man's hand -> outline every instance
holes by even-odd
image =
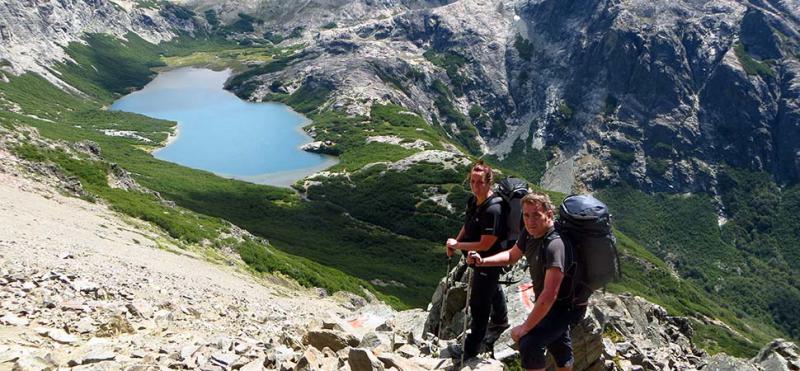
[[[480,266],[483,262],[483,258],[476,252],[474,251],[470,251],[467,256],[467,264],[470,265]]]
[[[528,331],[524,326],[524,325],[525,324],[514,327],[511,332],[511,336],[515,343],[519,343],[520,339],[528,333]]]
[[[446,243],[447,251],[447,257],[451,257],[455,254],[456,246],[458,243],[457,239],[449,238]]]

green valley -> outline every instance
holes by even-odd
[[[101,146],[100,160],[67,148],[23,141],[13,147],[18,156],[31,161],[52,163],[79,180],[89,199],[101,200],[120,212],[153,223],[184,243],[231,247],[255,272],[278,272],[304,285],[321,287],[331,292],[345,290],[364,295],[362,287],[398,308],[425,306],[445,269],[444,240],[459,229],[461,208],[469,194],[465,176],[471,153],[478,150],[468,117],[457,113],[450,100],[454,94],[438,79],[432,83],[440,94],[435,106],[461,130],[451,141],[440,125],[429,123],[422,114],[395,104],[373,103],[368,116],[348,115],[341,111],[321,108],[333,90],[324,85],[304,85],[290,93],[272,93],[268,99],[283,102],[309,117],[316,140],[331,143],[327,151],[338,154],[340,162],[325,175],[297,182],[292,190],[235,181],[156,159],[150,153],[174,131],[175,123],[133,114],[103,110],[116,98],[149,82],[156,69],[190,65],[233,69],[241,73],[231,79],[229,88],[243,96],[253,91],[246,78],[284,68],[294,60],[306,57],[303,45],[246,47],[224,39],[192,39],[185,37],[155,46],[129,33],[125,42],[107,36],[88,35],[87,45],[73,44],[67,49],[73,60],[53,67],[63,80],[84,93],[84,97],[60,89],[33,73],[10,77],[10,83],[0,84],[0,121],[4,129],[32,139],[26,128],[33,127],[47,140],[74,144],[88,139]],[[775,185],[756,176],[731,170],[724,199],[731,220],[720,229],[708,196],[649,195],[629,188],[612,188],[599,193],[617,216],[619,245],[623,256],[623,279],[609,288],[616,292],[632,292],[662,305],[672,314],[692,317],[697,342],[711,352],[723,351],[740,356],[751,356],[767,341],[784,333],[796,338],[798,327],[791,315],[768,308],[795,308],[798,299],[796,278],[798,250],[790,243],[799,237],[791,222],[796,190],[782,190],[778,199],[771,199]],[[533,151],[528,142],[518,141],[506,159],[487,158],[503,172],[539,181],[548,159],[547,150]],[[159,194],[112,189],[105,178],[115,164],[131,173],[136,181]],[[429,53],[428,58],[447,67],[454,77],[461,59]],[[226,220],[258,236],[240,241],[226,237],[230,228]],[[760,284],[777,274],[786,284],[761,293]],[[127,130],[149,140],[104,135],[103,130]],[[747,268],[737,278],[725,279],[736,267]],[[163,200],[175,201],[177,207],[168,206]],[[551,193],[557,201],[565,195]],[[766,253],[759,246],[770,245]]]

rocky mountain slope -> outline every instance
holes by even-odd
[[[64,50],[70,42],[82,42],[84,35],[88,33],[103,33],[121,37],[131,32],[151,42],[156,43],[173,38],[177,31],[194,32],[198,26],[190,20],[182,19],[175,15],[170,8],[146,7],[142,6],[136,1],[127,0],[86,2],[82,1],[4,1],[0,7],[0,66],[16,75],[28,71],[36,72],[59,86],[70,88],[50,68],[53,64],[71,59]]]
[[[647,239],[647,248],[679,267],[684,276],[700,271],[723,269],[727,276],[747,276],[751,283],[767,277],[795,277],[796,241],[783,236],[794,235],[793,223],[780,216],[764,217],[764,209],[791,202],[796,183],[797,126],[800,122],[798,80],[800,43],[797,5],[787,1],[642,2],[638,1],[492,1],[464,0],[443,4],[421,3],[419,7],[397,6],[394,15],[360,21],[351,19],[328,27],[314,19],[294,41],[307,44],[303,52],[281,62],[256,67],[230,80],[228,87],[242,97],[253,100],[289,100],[285,97],[314,96],[314,106],[367,116],[375,103],[395,103],[419,114],[467,153],[484,155],[551,190],[566,192],[606,189],[616,187],[648,193],[683,194],[717,215],[718,228],[685,232],[720,235],[713,246],[697,245],[688,248],[723,250],[731,257],[709,262],[662,246],[658,238]],[[775,309],[800,298],[796,280],[790,279],[758,304],[789,333],[796,333],[797,321]],[[744,174],[769,182],[742,206],[733,195],[745,192]],[[287,34],[295,29],[265,20],[260,31]],[[359,212],[349,201],[340,203],[354,215],[374,223],[378,219]],[[709,292],[721,290],[736,295],[722,284],[708,284]],[[330,183],[354,183],[338,177],[316,188],[331,188]],[[670,225],[659,234],[683,233]],[[761,296],[756,284],[745,296]],[[336,152],[335,136],[325,135]],[[620,210],[620,199],[611,201]]]
[[[470,155],[489,151],[514,160],[503,164],[531,164],[522,174],[554,190],[603,186],[625,181],[642,190],[707,191],[716,196],[719,164],[730,164],[753,170],[773,170],[779,150],[792,152],[791,131],[796,104],[795,62],[797,6],[788,2],[747,3],[740,1],[658,3],[601,1],[531,2],[462,0],[453,2],[251,2],[253,8],[197,3],[195,11],[168,3],[128,2],[4,2],[0,9],[0,28],[6,29],[1,47],[0,125],[30,139],[26,125],[37,126],[52,136],[73,142],[90,137],[102,142],[103,162],[88,150],[53,154],[62,148],[46,144],[27,153],[38,173],[55,175],[64,184],[51,184],[86,199],[98,198],[130,213],[142,212],[126,203],[129,198],[153,207],[141,215],[168,229],[171,239],[205,219],[189,219],[189,226],[171,223],[192,208],[217,217],[235,217],[267,238],[274,238],[298,253],[333,248],[325,257],[369,280],[377,274],[340,257],[353,255],[333,232],[324,246],[307,246],[307,240],[285,232],[294,221],[305,219],[310,204],[331,220],[324,231],[369,230],[359,238],[361,253],[385,255],[385,243],[414,247],[412,255],[399,255],[398,271],[382,272],[385,293],[424,292],[433,285],[431,265],[420,263],[436,252],[430,247],[459,222],[456,210],[466,192],[459,182]],[[158,53],[128,31],[150,41],[162,41],[184,32],[226,37],[225,43],[266,47],[276,43],[298,52],[272,54],[229,81],[229,88],[249,100],[281,100],[313,116],[314,124],[306,128],[319,139],[315,150],[342,155],[339,167],[306,180],[298,188],[305,198],[264,188],[230,184],[151,161],[135,139],[111,140],[97,133],[119,123],[140,124],[142,119],[98,110],[106,101],[83,102],[73,96],[54,92],[23,70],[38,72],[65,90],[90,95],[82,73],[103,75],[119,65],[158,60]],[[768,301],[758,301],[761,311],[775,310],[772,320],[797,323],[790,310],[798,297],[790,250],[771,246],[766,257],[748,250],[751,243],[760,246],[768,214],[757,214],[757,220],[745,222],[725,248],[743,258],[700,262],[715,269],[710,278],[669,249],[664,255],[661,235],[636,235],[671,265],[662,268],[656,258],[628,257],[649,272],[642,290],[689,308],[695,322],[700,313],[723,316],[729,309],[693,307],[675,288],[658,287],[665,282],[685,290],[680,274],[706,286],[708,295],[768,293]],[[59,291],[97,301],[97,290],[76,291],[73,281],[106,282],[108,270],[65,271],[59,260],[50,252],[36,256],[54,266],[17,265],[4,276],[14,297]],[[622,347],[617,354],[633,365],[704,365],[703,354],[692,347],[666,355],[647,347]],[[6,321],[27,328],[26,338],[51,343],[50,329],[67,325],[66,332],[76,332],[48,306],[42,331],[14,301],[15,314]],[[200,184],[216,192],[242,190],[225,196],[225,206],[255,204],[282,217],[264,221],[264,215],[223,215],[208,189],[192,188]],[[132,175],[109,160],[134,168],[133,177],[163,191],[180,205],[144,188],[123,186],[130,194],[111,194],[119,185],[105,181],[107,166],[126,183]],[[150,306],[189,321],[182,329],[201,325],[182,309],[163,302],[181,286],[165,280],[166,291],[150,298]],[[319,286],[320,266],[307,270],[248,260],[254,269],[271,271],[277,266]],[[114,293],[112,307],[123,308],[132,300],[123,293],[134,281],[113,279],[105,291]],[[207,362],[211,352],[226,358],[234,348],[201,339],[180,344],[200,347]],[[157,143],[172,126],[146,121],[138,132]],[[599,301],[632,306],[631,313],[662,313],[636,300],[611,297]],[[92,308],[81,329],[108,326],[108,313]],[[724,178],[728,193],[714,199],[720,212],[738,191],[737,179]],[[65,47],[70,41],[105,46],[92,58]],[[145,82],[150,70],[145,69],[141,80],[103,92],[103,100]],[[388,275],[409,267],[416,277],[395,284]],[[755,287],[753,279],[777,278],[780,284],[764,289]],[[654,336],[671,336],[676,322],[658,314],[666,329]],[[116,39],[82,35],[91,31],[129,37],[119,45]],[[221,257],[210,248],[199,252],[236,264],[236,253]],[[192,185],[160,181],[164,174],[191,180]],[[190,287],[191,298],[223,295]],[[141,320],[129,309],[117,311],[135,325]],[[306,323],[292,330],[296,336],[320,324]],[[740,305],[732,321],[751,320]],[[783,358],[792,359],[791,345],[778,345]],[[380,210],[359,208],[365,200],[385,206]],[[243,358],[269,357],[266,346]],[[244,337],[273,339],[266,329]],[[706,325],[721,329],[729,326],[709,317]],[[127,350],[118,354],[122,363],[135,362]],[[206,232],[193,230],[192,242],[202,242]],[[42,278],[32,282],[18,279],[20,272]],[[73,58],[81,60],[68,68],[55,62]],[[225,322],[216,329],[238,331],[238,325]],[[70,160],[88,158],[86,172]],[[629,337],[637,334],[619,324],[616,331]],[[210,10],[218,11],[225,23],[216,25]],[[739,281],[718,281],[716,274],[731,275]],[[125,46],[143,58],[130,62]],[[297,362],[307,348],[297,347],[293,359]],[[429,336],[417,348],[432,350]],[[752,135],[775,138],[760,142],[749,139]],[[749,337],[730,329],[740,343]],[[356,287],[364,283],[337,276],[341,279]],[[339,365],[347,363],[343,354],[335,356]],[[716,228],[709,235],[713,239],[724,231]],[[611,346],[602,362],[612,360]],[[780,206],[791,210],[791,198]],[[598,337],[588,348],[598,350]],[[793,234],[777,226],[783,237]]]
[[[258,278],[247,271],[238,256],[207,250],[186,251],[171,245],[169,237],[155,227],[108,210],[106,206],[59,194],[56,189],[65,182],[53,174],[32,172],[30,163],[18,159],[0,147],[0,300],[0,369],[26,370],[68,368],[90,370],[169,368],[212,370],[380,370],[385,369],[408,370],[447,369],[452,365],[444,348],[448,344],[429,333],[437,328],[444,284],[436,292],[429,312],[417,309],[398,313],[382,303],[341,292],[329,298],[321,291],[302,289],[281,277],[269,276]],[[669,317],[664,309],[636,297],[606,294],[595,297],[589,317],[574,330],[577,370],[621,369],[790,370],[800,366],[797,345],[779,341],[769,345],[754,360],[742,360],[719,354],[712,357],[691,345],[692,328],[684,318]],[[464,288],[463,266],[454,268],[450,282],[457,282],[449,289],[444,339],[457,338],[461,328]],[[507,288],[513,322],[521,321],[530,309],[530,283],[524,280]],[[472,361],[465,370],[502,370],[504,365],[487,357]],[[495,348],[495,358],[511,360],[515,352],[506,333]]]
[[[0,146],[0,225],[0,369],[37,370],[71,367],[78,369],[123,369],[174,368],[216,370],[294,369],[345,369],[364,370],[364,362],[380,364],[376,355],[363,347],[385,347],[405,341],[408,331],[420,331],[424,317],[419,310],[399,314],[380,302],[369,303],[362,298],[342,291],[328,298],[323,290],[307,290],[280,276],[255,277],[238,256],[212,249],[187,251],[172,244],[172,239],[152,225],[111,212],[106,206],[59,194],[57,190],[63,180],[51,174],[32,172],[26,162],[13,157]],[[384,363],[408,364],[405,369],[418,369],[441,362],[433,358],[419,355],[409,360],[390,354],[381,354]],[[389,320],[392,328],[378,337],[368,333]],[[385,341],[394,330],[400,338],[390,342]]]
[[[506,155],[520,139],[526,152],[543,149],[552,156],[542,184],[563,191],[587,186],[596,187],[626,179],[647,190],[690,191],[715,191],[717,167],[724,164],[771,173],[784,183],[796,180],[793,140],[798,108],[797,76],[800,47],[797,5],[787,1],[640,2],[636,1],[481,1],[461,0],[444,5],[416,3],[414,8],[397,3],[391,17],[383,13],[366,20],[308,13],[306,34],[313,53],[283,70],[257,76],[260,88],[240,90],[244,96],[260,101],[271,91],[292,91],[305,81],[330,84],[332,106],[363,114],[373,101],[398,103],[438,119],[453,136],[459,133],[459,120],[444,107],[447,100],[464,118],[469,117],[480,135],[473,139],[489,144],[483,150]],[[291,30],[293,19],[265,16],[264,29]],[[443,81],[452,93],[441,99],[435,80]],[[332,29],[315,29],[327,18],[340,22]],[[356,1],[346,3],[349,7],[384,6]]]
[[[694,331],[689,320],[684,317],[669,316],[664,308],[638,297],[625,294],[619,295],[598,292],[593,295],[586,318],[572,329],[572,335],[576,370],[608,370],[612,369],[633,370],[752,370],[793,369],[798,367],[797,347],[794,343],[779,339],[766,346],[757,356],[750,360],[742,360],[720,353],[713,356],[695,346],[692,340]],[[464,315],[461,311],[465,297],[469,273],[464,265],[459,264],[439,285],[433,297],[424,329],[435,333],[441,327],[443,339],[457,338],[463,328]],[[503,286],[509,308],[510,323],[523,323],[532,308],[532,287],[524,260],[507,273],[501,281],[512,282]],[[507,360],[514,358],[517,348],[507,331],[502,335],[493,348],[484,350],[493,353],[496,359]],[[548,369],[555,369],[555,364],[549,358]]]

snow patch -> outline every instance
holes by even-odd
[[[366,139],[366,143],[371,143],[375,142],[382,143],[397,145],[407,149],[415,149],[424,150],[428,147],[433,145],[430,142],[420,139],[415,140],[411,142],[403,142],[407,140],[398,136],[371,136]]]
[[[101,130],[101,132],[108,136],[119,137],[125,137],[138,140],[145,142],[152,142],[150,139],[143,137],[134,131],[118,130],[106,129]]]
[[[454,170],[460,166],[468,166],[471,161],[467,158],[447,151],[437,150],[427,150],[425,151],[419,152],[393,163],[388,166],[388,170],[405,171],[414,165],[419,163],[440,164],[446,169]]]

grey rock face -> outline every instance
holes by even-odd
[[[10,61],[10,69],[17,74],[27,71],[36,72],[60,86],[71,89],[46,68],[54,63],[67,60],[68,56],[62,48],[67,46],[71,42],[80,42],[85,33],[105,33],[122,38],[131,31],[146,40],[156,43],[173,38],[176,27],[192,33],[196,27],[192,22],[179,24],[164,18],[157,8],[140,7],[132,2],[118,2],[105,0],[93,1],[67,1],[48,0],[35,2],[21,1],[4,1],[0,6],[0,59]]]
[[[733,357],[723,353],[712,356],[703,370],[718,371],[756,371],[758,368],[744,360]]]
[[[60,329],[44,329],[44,334],[53,340],[59,343],[66,344],[76,343],[79,339],[75,336],[67,333]]]
[[[769,366],[777,370],[784,366],[791,368],[797,361],[797,345],[779,339],[770,344],[753,360],[745,360],[722,355],[711,357],[692,343],[693,330],[687,318],[670,316],[664,308],[635,296],[594,293],[586,317],[571,330],[576,361],[574,365],[574,370],[590,370],[605,369],[607,363],[622,365],[623,369],[708,369],[712,370],[759,369]],[[467,277],[463,264],[452,269],[448,280],[451,286],[447,301],[443,304],[444,278],[433,296],[424,331],[436,334],[439,328],[440,310],[444,306],[445,313],[441,336],[444,340],[460,337],[463,326],[465,295],[460,293],[466,284]],[[523,323],[532,309],[534,299],[525,261],[515,266],[501,281],[515,282],[504,287],[509,313],[509,322],[513,326]],[[510,331],[505,331],[494,345],[493,352],[497,359],[506,360],[516,356],[517,348],[510,336]],[[549,358],[549,367],[556,367]],[[483,348],[487,354],[493,349]]]
[[[84,365],[101,362],[114,360],[116,358],[116,354],[112,351],[108,349],[95,349],[86,355],[83,360],[82,364]]]
[[[487,151],[506,155],[519,139],[532,149],[550,148],[556,154],[545,176],[549,187],[568,192],[575,186],[592,188],[627,180],[646,190],[715,192],[717,166],[722,163],[770,172],[784,182],[800,177],[797,139],[800,129],[800,96],[796,50],[800,44],[798,7],[775,1],[753,4],[744,0],[618,2],[599,0],[568,2],[552,0],[522,1],[490,1],[462,0],[443,4],[427,3],[417,8],[403,3],[392,14],[371,18],[358,11],[338,19],[336,9],[362,6],[359,1],[330,4],[315,1],[311,9],[328,8],[329,20],[342,20],[343,27],[309,32],[307,53],[283,70],[252,78],[258,89],[243,89],[249,99],[262,100],[274,85],[289,94],[310,81],[325,81],[333,91],[326,106],[365,115],[373,103],[394,102],[443,123],[447,132],[451,125],[437,107],[434,81],[442,81],[454,94],[449,100],[465,117],[472,106],[482,107],[486,115],[473,120]],[[464,61],[454,66],[436,65],[423,55],[427,52],[460,57]],[[289,4],[280,12],[292,15]]]
[[[314,347],[309,347],[303,354],[303,355],[297,363],[294,370],[315,370],[319,369],[320,364],[323,357],[322,353]]]
[[[2,317],[0,317],[0,323],[11,326],[27,326],[29,322],[29,321],[11,314],[7,314]]]
[[[528,31],[522,35],[529,39],[537,52],[527,65],[541,73],[534,75],[531,88],[523,87],[515,92],[519,97],[531,96],[528,92],[558,87],[561,99],[574,112],[566,127],[545,122],[546,142],[562,142],[562,148],[590,139],[602,146],[587,155],[614,162],[605,151],[614,150],[633,154],[639,159],[631,163],[617,163],[617,175],[636,182],[645,188],[669,190],[668,186],[688,190],[711,190],[714,173],[708,173],[703,164],[714,166],[721,160],[741,166],[769,171],[777,154],[775,141],[768,137],[778,116],[779,101],[796,102],[796,96],[777,94],[780,76],[750,75],[742,67],[742,59],[735,51],[737,43],[741,43],[748,54],[778,55],[777,47],[764,51],[748,47],[748,40],[775,32],[773,24],[795,24],[791,18],[765,12],[738,1],[719,1],[696,4],[688,2],[634,2],[623,4],[601,1],[584,1],[572,8],[563,3],[541,1],[528,3],[521,12]],[[667,173],[653,174],[655,168],[646,161],[666,163]],[[528,106],[535,113],[540,104],[533,98]],[[687,167],[676,166],[680,160],[697,161]],[[784,63],[795,64],[785,53],[781,57]],[[581,180],[591,183],[598,172]],[[580,24],[587,28],[565,27],[569,23]],[[771,21],[756,22],[751,20],[765,17]],[[750,151],[743,157],[742,150]]]
[[[781,339],[777,339],[764,347],[751,361],[761,366],[764,370],[769,371],[796,370],[800,370],[800,348],[794,343]]]

